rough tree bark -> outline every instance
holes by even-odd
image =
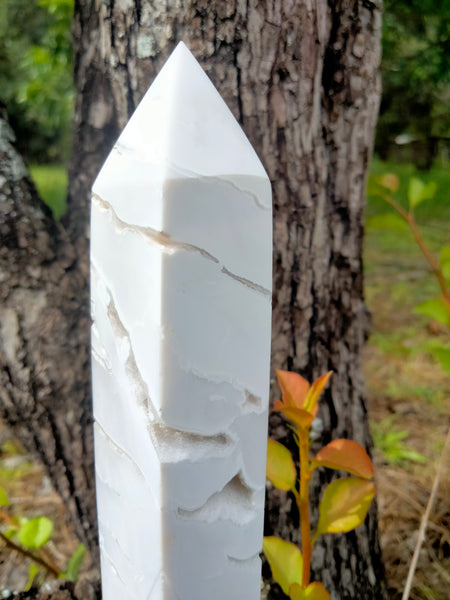
[[[54,221],[48,208],[42,203],[14,146],[14,140],[4,109],[0,106],[0,384],[0,415],[29,450],[40,456],[56,488],[66,505],[79,537],[95,554],[97,542],[94,490],[89,376],[89,353],[84,332],[89,326],[88,312],[78,293],[78,289],[85,284],[78,267],[76,253],[63,228]]]
[[[337,437],[350,437],[370,448],[360,355],[369,324],[363,299],[362,250],[365,178],[372,146],[380,91],[379,75],[381,11],[380,1],[360,0],[226,0],[122,1],[76,0],[74,35],[76,52],[75,80],[79,91],[76,108],[76,132],[68,225],[73,240],[87,260],[88,189],[104,157],[153,78],[179,40],[183,40],[200,61],[251,140],[268,171],[274,190],[274,240],[273,367],[295,370],[311,379],[330,369],[335,372],[320,413],[324,423],[323,443]],[[328,536],[320,541],[314,554],[313,569],[336,598],[382,599],[386,597],[374,506],[365,525],[347,536]],[[273,491],[268,495],[267,530],[297,541],[297,517],[291,503]],[[291,445],[287,430],[279,418],[271,417],[271,434]],[[325,473],[315,482],[316,496],[330,475]],[[272,598],[282,597],[279,589],[272,589]]]

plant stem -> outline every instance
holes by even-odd
[[[54,573],[58,573],[58,576],[62,574],[62,573],[61,569],[57,566],[53,559],[53,557],[48,549],[44,546],[45,547],[41,547],[39,551],[42,556],[42,558],[48,565],[53,571]]]
[[[388,196],[385,196],[385,200],[392,206],[407,223],[418,245],[424,256],[434,273],[438,281],[446,307],[450,316],[450,290],[448,286],[439,263],[434,255],[427,246],[421,234],[413,215],[405,210],[394,200]]]
[[[0,518],[2,519],[12,527],[18,528],[18,525],[16,521],[12,518],[4,511],[1,508],[0,510]]]
[[[0,533],[0,539],[2,539],[9,548],[16,551],[22,555],[30,559],[44,568],[55,576],[57,577],[63,572],[54,566],[49,564],[48,562],[24,548],[16,544],[11,540],[6,537],[1,531]]]
[[[300,517],[302,544],[303,565],[302,578],[302,586],[304,590],[309,585],[310,577],[311,555],[312,551],[310,535],[309,493],[309,486],[311,475],[309,467],[309,438],[307,433],[299,436],[299,449],[300,471],[300,489],[298,505]]]

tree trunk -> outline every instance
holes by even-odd
[[[78,268],[76,253],[63,228],[54,221],[49,210],[40,200],[23,162],[14,147],[13,134],[7,122],[5,111],[0,107],[0,328],[0,415],[29,450],[40,456],[53,483],[66,505],[79,537],[95,553],[97,544],[89,379],[89,352],[84,330],[88,328],[89,318],[84,295],[79,296],[78,289],[85,285]]]
[[[134,0],[102,2],[76,0],[75,28],[77,102],[75,151],[71,170],[70,227],[73,243],[81,244],[87,260],[88,189],[101,164],[149,84],[179,40],[183,40],[199,60],[244,129],[268,170],[274,193],[274,279],[272,367],[298,371],[310,380],[330,369],[335,372],[319,413],[325,425],[321,444],[340,436],[355,439],[370,449],[360,354],[369,328],[363,297],[362,249],[365,180],[371,152],[380,91],[379,75],[381,14],[380,1],[360,0],[280,0],[276,2],[257,0],[180,0],[170,3]],[[320,538],[313,557],[314,576],[324,582],[334,599],[359,598],[380,600],[386,597],[374,506],[365,524],[351,534]],[[267,505],[267,532],[298,541],[298,518],[290,498],[271,490]],[[292,446],[286,426],[278,416],[271,417],[271,434]],[[327,472],[315,481],[315,498],[329,479]],[[280,590],[273,586],[270,598],[282,598]]]

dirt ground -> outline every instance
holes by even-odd
[[[398,464],[389,462],[380,448],[375,451],[375,462],[380,534],[391,599],[401,599],[412,555],[417,541],[419,528],[429,497],[448,426],[449,402],[447,398],[446,410],[432,410],[422,402],[408,397],[393,400],[391,397],[369,393],[369,411],[372,423],[401,423],[401,431],[409,432],[404,442],[406,448],[415,450],[427,459],[424,463],[400,459]],[[411,600],[448,600],[450,596],[450,482],[449,457],[447,452],[446,464],[441,478],[437,496],[431,513],[410,596]],[[367,355],[371,358],[372,349],[368,349]]]

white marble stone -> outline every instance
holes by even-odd
[[[190,52],[181,42],[174,51],[131,118],[101,170],[93,186],[91,236],[92,355],[96,468],[103,592],[104,600],[257,600],[260,595],[260,553],[262,545],[270,350],[272,235],[271,193],[269,181],[260,161],[226,105]]]

